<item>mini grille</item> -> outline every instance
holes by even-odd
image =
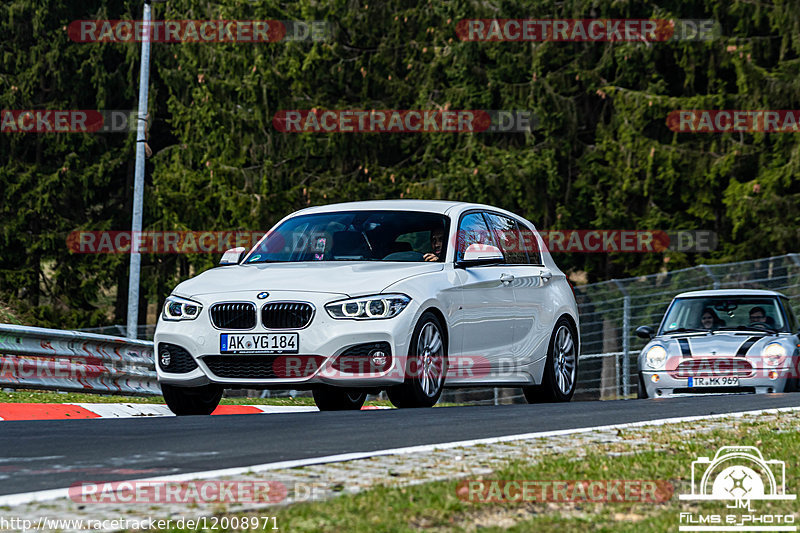
[[[687,359],[680,362],[673,376],[680,378],[697,377],[730,376],[747,377],[753,374],[753,368],[750,362],[741,358],[724,358],[712,359]]]
[[[255,306],[251,303],[221,303],[211,306],[210,311],[211,320],[215,327],[222,329],[238,329],[245,330],[254,328],[256,323],[256,311]]]
[[[170,373],[186,373],[198,368],[197,363],[187,350],[177,345],[166,343],[159,343],[156,358],[161,370]],[[169,364],[164,366],[162,354],[166,351],[168,354]]]
[[[258,379],[281,378],[301,378],[310,376],[318,370],[325,357],[310,355],[275,356],[273,355],[261,356],[239,355],[235,356],[215,355],[203,356],[203,361],[214,375],[223,378]]]
[[[313,309],[310,304],[299,302],[277,302],[265,304],[262,310],[262,325],[267,328],[274,329],[291,329],[302,328],[308,325],[312,319]]]

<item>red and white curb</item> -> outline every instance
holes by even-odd
[[[119,403],[77,403],[59,404],[37,403],[0,403],[0,420],[10,421],[15,420],[44,420],[110,418],[157,417],[174,416],[166,405],[154,404]],[[211,414],[216,415],[247,414],[268,414],[310,412],[318,411],[317,407],[313,406],[240,405],[221,405]],[[364,406],[361,410],[384,409],[389,409],[383,406]]]

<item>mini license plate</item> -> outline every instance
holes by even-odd
[[[739,377],[688,377],[688,387],[732,387],[739,386]]]
[[[250,353],[251,354],[273,354],[298,353],[299,343],[299,333],[287,333],[283,334],[220,334],[220,354]]]

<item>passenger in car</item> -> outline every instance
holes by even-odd
[[[725,325],[725,322],[718,317],[713,309],[709,307],[703,309],[701,316],[701,329],[713,329],[721,327]]]

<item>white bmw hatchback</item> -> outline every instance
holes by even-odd
[[[385,390],[396,407],[427,407],[436,404],[444,387],[497,386],[522,387],[528,401],[569,401],[574,393],[578,369],[579,321],[575,297],[564,274],[558,269],[532,224],[512,213],[485,205],[444,201],[392,200],[338,204],[304,209],[282,219],[251,250],[229,249],[218,266],[178,285],[166,300],[155,334],[157,373],[167,405],[177,414],[209,414],[215,409],[225,388],[310,389],[320,410],[360,409],[368,394]]]

